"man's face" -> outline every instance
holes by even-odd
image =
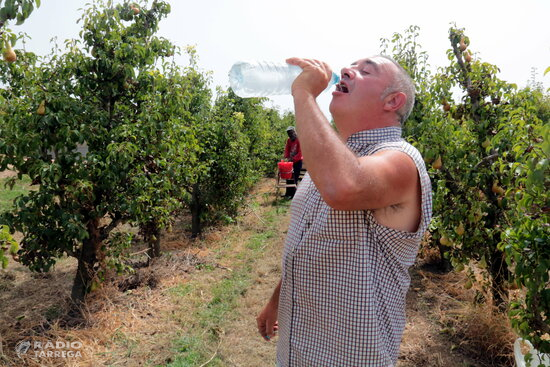
[[[365,116],[366,117],[383,110],[383,101],[381,98],[382,94],[391,83],[395,70],[395,66],[391,61],[384,58],[376,57],[362,59],[355,62],[341,71],[341,82],[336,86],[330,106],[330,110],[333,116],[344,114],[353,114],[357,117]]]
[[[288,130],[287,133],[288,135],[291,140],[295,140],[296,136],[296,134],[294,130]]]

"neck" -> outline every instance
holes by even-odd
[[[367,119],[363,119],[339,118],[334,117],[334,121],[342,138],[346,140],[352,135],[360,131],[377,129],[382,128],[393,126],[401,126],[400,122],[396,120],[394,116],[391,117],[387,116],[381,116],[377,118]]]

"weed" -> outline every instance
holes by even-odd
[[[192,285],[188,283],[181,283],[183,284],[178,284],[177,286],[170,288],[167,291],[172,295],[173,295],[177,297],[184,297],[188,295],[191,291],[192,289]]]
[[[199,263],[194,267],[198,270],[203,270],[211,272],[212,271],[216,269],[215,265],[207,263]]]
[[[266,244],[266,242],[270,239],[274,237],[274,232],[272,231],[267,231],[263,233],[261,233],[251,238],[251,240],[247,243],[246,247],[249,249],[254,250],[261,250]]]
[[[204,341],[198,336],[184,336],[184,337],[175,342],[174,341],[175,352],[178,354],[174,360],[169,362],[168,367],[194,367],[200,365],[201,361],[206,359],[209,351],[206,348]]]

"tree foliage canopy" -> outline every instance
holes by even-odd
[[[16,199],[14,211],[2,214],[2,222],[24,235],[15,258],[35,271],[48,271],[58,258],[67,255],[77,257],[79,264],[72,298],[80,298],[100,281],[108,264],[120,270],[125,268],[120,258],[133,239],[130,234],[112,230],[126,222],[139,226],[146,241],[156,248],[151,255],[158,255],[159,232],[170,225],[176,215],[188,207],[197,219],[233,216],[241,200],[259,174],[255,173],[261,165],[275,167],[278,145],[267,145],[276,140],[283,144],[282,118],[262,106],[262,100],[245,101],[221,91],[213,106],[209,75],[198,68],[195,51],[190,46],[183,51],[189,56],[189,67],[177,66],[172,56],[180,50],[168,40],[156,36],[159,22],[169,14],[170,5],[162,1],[153,1],[151,5],[125,2],[116,5],[111,1],[96,1],[83,11],[80,39],[66,41],[66,52],[55,47],[49,57],[41,58],[30,52],[19,51],[18,61],[0,64],[0,80],[6,87],[0,90],[0,107],[3,112],[0,122],[0,170],[13,169],[21,176],[27,174],[38,189]],[[269,115],[273,121],[258,123]],[[200,223],[193,231],[200,233]],[[237,110],[238,103],[247,106]],[[271,139],[250,139],[257,136]]]
[[[477,280],[472,263],[482,270],[481,288],[491,292],[494,303],[502,308],[508,308],[512,323],[521,335],[530,340],[543,352],[550,352],[550,285],[549,281],[550,251],[548,244],[550,236],[549,215],[550,159],[550,98],[539,89],[521,89],[498,78],[498,67],[482,61],[470,47],[470,40],[463,29],[452,27],[449,31],[450,47],[447,51],[449,65],[441,68],[434,74],[430,72],[426,54],[417,42],[418,27],[411,27],[403,35],[396,33],[391,40],[382,40],[382,47],[407,69],[416,82],[417,96],[414,111],[404,127],[405,135],[421,152],[429,165],[434,191],[434,217],[431,227],[431,238],[458,271],[466,267],[470,280],[464,285],[468,288]]]

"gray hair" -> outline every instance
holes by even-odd
[[[399,118],[400,123],[403,124],[407,119],[411,113],[414,106],[415,98],[415,86],[413,80],[405,69],[396,61],[392,58],[385,55],[377,55],[376,57],[383,58],[392,62],[396,66],[398,71],[393,74],[393,79],[391,83],[382,94],[382,99],[395,92],[403,92],[406,96],[406,103],[398,110],[396,112]]]

